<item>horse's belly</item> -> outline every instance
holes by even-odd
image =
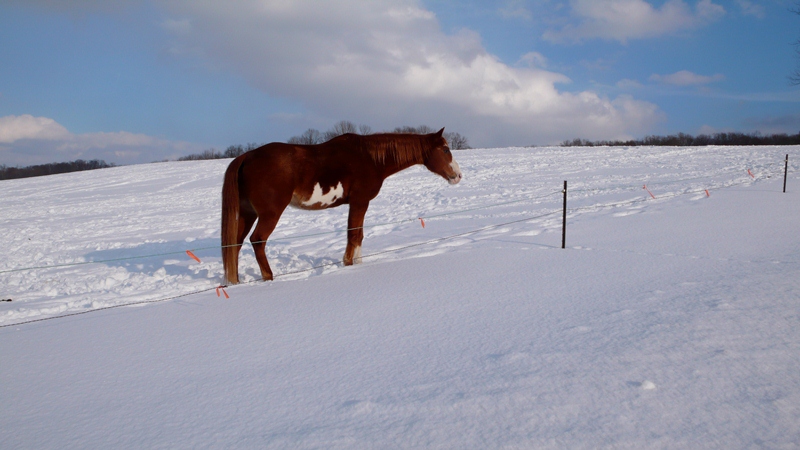
[[[295,197],[293,197],[289,205],[290,206],[298,209],[315,211],[320,210],[336,207],[348,203],[343,200],[339,201],[329,204],[317,204],[307,205],[302,202]]]
[[[297,208],[308,210],[319,210],[337,206],[346,203],[343,186],[340,181],[336,186],[330,187],[323,189],[317,182],[310,193],[294,190],[290,205]]]

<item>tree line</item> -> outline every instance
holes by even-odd
[[[301,145],[313,145],[322,143],[341,135],[349,133],[365,135],[372,134],[372,130],[370,126],[362,124],[357,125],[349,121],[344,120],[337,123],[330,129],[324,132],[310,128],[300,135],[291,137],[286,143]],[[457,132],[446,132],[443,135],[448,142],[451,149],[469,149],[468,139]],[[429,134],[438,131],[433,128],[426,125],[421,125],[416,127],[410,126],[397,127],[390,132],[396,133]]]
[[[101,160],[84,161],[79,159],[71,162],[53,163],[18,168],[0,165],[0,180],[31,177],[112,167],[116,164],[109,164]],[[371,127],[364,125],[356,125],[349,121],[340,121],[327,131],[323,132],[311,128],[300,135],[291,137],[287,142],[292,144],[309,145],[322,143],[340,135],[348,133],[353,133],[365,135],[372,133]],[[259,147],[264,144],[250,143],[243,145],[232,145],[221,151],[211,148],[200,153],[179,157],[177,161],[207,160],[229,158],[234,158]],[[466,137],[454,132],[445,132],[444,136],[448,141],[451,149],[466,149],[470,148]],[[393,133],[405,133],[428,134],[437,131],[428,126],[422,125],[417,127],[406,126],[394,128]]]
[[[32,177],[56,174],[115,167],[113,163],[109,164],[102,160],[94,160],[86,161],[80,159],[70,162],[52,163],[22,167],[9,167],[5,165],[0,165],[0,180],[14,179]]]
[[[181,157],[178,158],[178,161],[206,160],[214,159],[234,158],[239,156],[248,151],[249,151],[257,148],[264,144],[250,143],[243,145],[232,145],[227,147],[225,151],[220,152],[212,148],[204,151],[198,154],[193,154]]]
[[[665,136],[647,136],[643,139],[635,140],[591,141],[584,139],[576,139],[563,141],[560,145],[564,147],[583,146],[589,147],[600,146],[698,146],[717,145],[740,146],[769,145],[800,145],[800,133],[794,135],[780,134],[763,135],[757,132],[753,133],[724,132],[711,135],[701,134],[697,136],[681,133]]]
[[[341,135],[349,133],[364,135],[372,134],[372,128],[367,125],[357,125],[352,122],[344,120],[335,124],[328,130],[324,132],[311,128],[299,135],[293,136],[288,139],[286,143],[298,145],[314,145],[322,143]],[[231,145],[226,150],[221,152],[212,148],[197,154],[192,154],[178,158],[178,161],[234,158],[246,152],[259,147],[264,144],[249,143],[245,145]],[[451,149],[470,149],[467,138],[456,132],[445,132],[444,136],[447,140]],[[425,125],[415,127],[409,126],[398,127],[391,131],[397,133],[429,134],[439,131]]]
[[[585,139],[575,139],[563,141],[560,145],[564,147],[583,146],[589,147],[600,146],[698,146],[717,145],[740,146],[767,145],[800,145],[800,133],[794,135],[782,134],[763,135],[757,132],[748,134],[744,133],[731,132],[709,135],[701,134],[697,136],[681,133],[665,136],[650,136],[637,140],[590,141]],[[0,180],[23,178],[115,167],[115,164],[96,159],[88,161],[79,159],[71,162],[52,163],[22,167],[10,167],[0,164]],[[305,145],[319,144],[345,133],[371,134],[371,127],[364,125],[357,126],[350,121],[340,121],[327,131],[323,132],[310,128],[300,135],[291,137],[287,142],[292,144]],[[221,152],[211,148],[200,153],[179,157],[180,161],[234,158],[248,151],[258,148],[261,144],[250,143],[243,145],[231,145]],[[470,148],[466,137],[454,132],[445,132],[444,135],[452,149],[466,149]],[[417,127],[405,126],[396,128],[391,132],[404,133],[428,134],[437,131],[430,127],[423,125]]]

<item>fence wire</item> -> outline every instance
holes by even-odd
[[[486,226],[450,235],[383,250],[362,256],[363,259],[399,252],[413,248],[426,246],[514,224],[538,219],[562,213],[563,209],[557,208],[551,211]],[[123,307],[163,302],[217,290],[218,294],[220,288],[231,289],[235,286],[216,285],[215,286],[155,299],[135,301],[13,323],[0,325],[0,328],[4,328],[69,317]],[[479,206],[448,212],[366,225],[362,229],[413,222],[421,219],[428,220],[527,202],[540,201],[554,196],[563,194],[563,190],[557,190],[545,194],[501,202],[490,203]],[[206,250],[224,248],[220,245],[194,248],[185,250],[100,260],[19,268],[1,271],[0,274],[24,271],[50,269],[175,255]],[[655,200],[675,198],[684,195],[696,195],[749,184],[764,178],[771,178],[772,174],[765,169],[779,166],[782,176],[784,172],[784,160],[767,165],[760,171],[760,175],[767,172],[766,176],[754,176],[720,186],[660,194]],[[599,203],[567,209],[568,214],[604,209],[622,207],[653,200],[646,196],[640,198],[606,203]],[[622,184],[602,187],[570,189],[569,194],[580,193],[592,193],[585,198],[591,198],[603,192],[623,190],[641,190],[638,184]],[[716,178],[733,172],[726,171],[718,174],[646,183],[650,186],[665,186]],[[274,279],[313,271],[330,267],[344,265],[339,261],[312,266],[308,268],[288,271],[275,274]],[[271,239],[268,241],[284,241],[346,232],[351,229],[340,229],[331,231],[289,236]],[[236,286],[250,285],[265,282],[257,279],[240,283]],[[251,245],[266,241],[248,243]],[[242,246],[246,244],[236,244],[233,246]]]

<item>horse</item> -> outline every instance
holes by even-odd
[[[240,155],[230,163],[225,173],[222,191],[221,243],[225,279],[229,285],[238,283],[238,257],[242,244],[253,226],[257,222],[250,239],[264,281],[273,280],[273,274],[265,253],[266,242],[286,207],[291,206],[306,210],[320,210],[349,204],[347,244],[343,259],[344,266],[361,263],[364,218],[371,200],[377,196],[386,177],[420,163],[455,186],[462,178],[462,173],[450,150],[441,128],[437,133],[423,134],[386,133],[367,135],[344,134],[321,144],[303,145],[271,143]]]

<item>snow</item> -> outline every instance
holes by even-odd
[[[0,182],[0,299],[0,339],[0,448],[266,447],[271,448],[744,448],[795,448],[800,446],[800,254],[797,147],[621,148],[555,148],[474,150],[454,153],[466,178],[454,187],[419,166],[390,178],[367,212],[363,264],[344,268],[338,265],[345,248],[346,207],[317,212],[287,209],[267,250],[277,281],[262,284],[251,249],[245,248],[239,265],[245,284],[226,288],[230,300],[215,295],[223,274],[219,256],[219,192],[227,160],[162,163]],[[563,180],[569,183],[567,249],[561,249],[561,209]],[[787,192],[782,194],[784,154],[791,154]],[[17,269],[99,261],[106,262],[24,270]],[[193,261],[184,251],[192,250],[203,262]]]

